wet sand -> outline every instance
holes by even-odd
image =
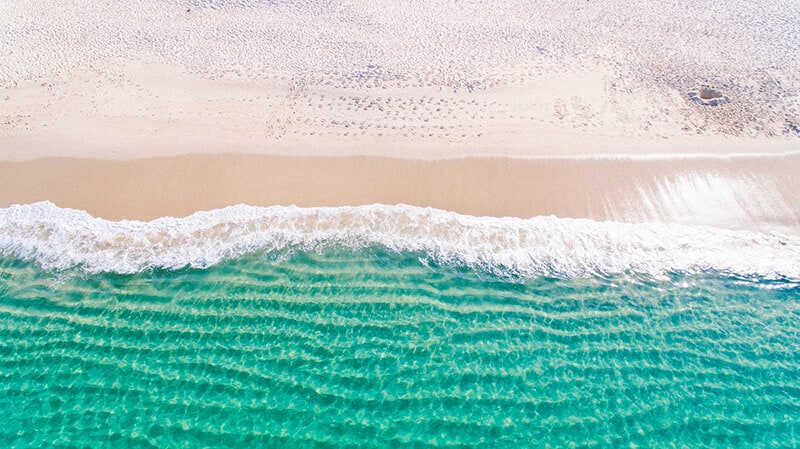
[[[796,175],[800,154],[760,156],[672,158],[643,157],[514,159],[510,158],[467,158],[430,161],[373,157],[293,157],[237,154],[197,155],[129,160],[50,158],[29,161],[0,163],[0,206],[49,200],[59,206],[80,209],[102,218],[148,220],[163,216],[185,216],[199,210],[208,210],[242,203],[252,205],[340,206],[370,204],[406,204],[443,209],[473,215],[528,217],[542,215],[628,222],[659,222],[710,225],[738,229],[774,230],[795,233],[800,229],[800,179]]]

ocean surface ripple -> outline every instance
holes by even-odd
[[[462,265],[420,260],[419,253],[379,247],[329,247],[324,252],[295,250],[291,256],[274,258],[263,252],[249,252],[205,268],[157,269],[131,273],[86,273],[82,264],[56,271],[42,268],[35,256],[27,260],[8,255],[0,257],[0,407],[3,413],[0,443],[3,447],[84,446],[165,447],[489,447],[797,447],[800,427],[800,288],[758,288],[782,281],[743,282],[736,275],[675,273],[659,279],[621,275],[509,279]],[[41,225],[54,238],[85,236],[91,230],[139,229],[132,242],[168,225],[221,237],[226,231],[192,227],[221,212],[152,223],[109,223],[39,204],[39,209],[80,219],[68,226]],[[238,207],[226,212],[250,212],[237,224],[258,226],[270,213],[297,214],[297,209],[262,210]],[[393,208],[350,209],[371,213],[373,227],[390,226],[384,216]],[[468,230],[472,219],[444,213],[444,217]],[[566,221],[564,225],[603,230],[605,225]],[[533,227],[529,221],[501,220],[502,226]],[[314,210],[314,221],[342,211]],[[547,229],[562,221],[548,219],[534,225]],[[329,230],[324,236],[351,235]],[[733,241],[741,234],[722,234]],[[432,216],[441,212],[414,210]]]

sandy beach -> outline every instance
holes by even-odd
[[[107,218],[147,220],[165,215],[179,216],[232,204],[330,206],[378,203],[427,206],[476,215],[517,216],[551,215],[631,222],[654,221],[796,231],[800,220],[795,173],[800,166],[799,73],[796,8],[769,2],[758,12],[743,3],[720,5],[673,4],[658,12],[644,6],[590,3],[567,8],[557,2],[536,3],[404,5],[352,2],[336,6],[321,1],[298,4],[194,0],[170,4],[146,0],[106,6],[83,1],[66,11],[35,0],[0,5],[3,21],[0,33],[0,206],[46,200]],[[772,22],[770,28],[757,25],[763,16]],[[687,24],[686,11],[695,11]]]
[[[255,205],[339,206],[373,204],[406,204],[443,209],[471,215],[531,217],[541,215],[624,222],[657,222],[710,225],[736,229],[776,230],[795,234],[800,228],[800,179],[796,175],[800,154],[764,156],[669,158],[544,158],[540,159],[466,158],[434,161],[372,157],[298,157],[220,154],[128,160],[124,161],[54,158],[0,164],[0,206],[49,200],[58,205],[87,211],[102,218],[148,220],[163,216],[183,217],[199,210],[209,210],[236,204]]]

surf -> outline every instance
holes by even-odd
[[[423,260],[492,272],[499,275],[525,278],[549,276],[566,278],[628,273],[654,276],[708,272],[775,280],[800,281],[800,238],[773,232],[758,232],[661,223],[621,223],[543,216],[526,219],[467,216],[442,210],[404,205],[379,205],[303,208],[292,206],[259,207],[240,205],[196,213],[183,218],[164,217],[151,221],[111,221],[91,216],[87,212],[59,207],[48,201],[0,209],[0,255],[31,261],[50,271],[78,268],[91,273],[103,272],[125,274],[157,269],[205,268],[258,251],[272,256],[294,250],[318,252],[331,248],[363,249],[375,246],[391,251],[420,253]]]

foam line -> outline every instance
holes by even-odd
[[[519,276],[589,276],[595,274],[634,273],[659,276],[667,273],[713,271],[740,276],[754,276],[772,279],[800,280],[800,238],[773,233],[723,230],[712,227],[658,224],[629,224],[549,217],[526,219],[467,216],[440,210],[402,205],[393,206],[375,205],[352,207],[319,208],[235,206],[194,214],[185,218],[162,218],[148,222],[103,220],[82,211],[60,208],[48,201],[0,209],[0,254],[34,261],[46,269],[59,270],[78,267],[89,272],[133,273],[153,268],[176,269],[187,267],[203,268],[256,251],[276,252],[290,249],[319,250],[334,246],[343,246],[356,249],[377,245],[394,251],[421,252],[440,263],[463,265],[504,275]]]

